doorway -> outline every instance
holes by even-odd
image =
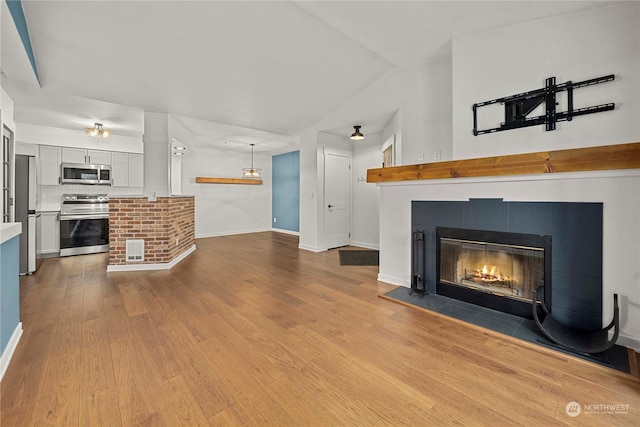
[[[14,163],[13,159],[12,138],[12,132],[7,128],[3,126],[1,159],[2,178],[2,222],[5,223],[13,221],[12,209],[13,201],[12,191],[13,185],[13,169]]]
[[[324,198],[325,204],[324,209],[326,249],[330,249],[350,245],[351,218],[351,172],[352,154],[345,151],[324,149]]]

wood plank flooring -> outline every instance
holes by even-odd
[[[275,426],[404,425],[638,425],[640,420],[640,381],[632,376],[547,350],[520,345],[517,341],[376,297],[394,287],[377,281],[377,267],[339,266],[337,250],[315,253],[299,250],[297,237],[270,232],[196,240],[197,250],[170,271],[106,273],[107,254],[45,259],[36,274],[21,278],[21,311],[24,333],[1,385],[0,426],[122,426],[271,425]],[[590,409],[575,417],[568,416],[565,407],[573,400]],[[617,405],[618,413],[601,405]]]

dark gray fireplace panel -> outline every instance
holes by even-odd
[[[527,202],[505,202],[500,199],[472,199],[468,201],[412,201],[412,230],[424,230],[426,242],[426,268],[425,277],[428,291],[435,294],[437,281],[436,250],[436,227],[443,227],[545,235],[552,236],[552,276],[551,309],[555,317],[571,326],[584,329],[599,329],[602,325],[602,239],[603,203]]]
[[[529,234],[552,235],[552,207],[550,203],[538,202],[509,202],[509,230],[519,230],[520,233]]]
[[[463,202],[464,214],[464,226],[460,228],[479,230],[509,232],[509,205],[502,202],[502,199],[471,199],[467,202]]]

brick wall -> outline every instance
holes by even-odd
[[[109,240],[110,244],[109,259],[109,265],[153,264],[168,263],[191,247],[194,243],[195,235],[195,208],[194,197],[158,197],[157,201],[151,203],[147,197],[112,197],[109,202]],[[126,243],[127,239],[143,239],[145,243],[144,262],[126,262]]]

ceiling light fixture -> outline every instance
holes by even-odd
[[[354,132],[350,137],[351,140],[362,140],[364,139],[364,135],[363,134],[360,130],[361,126],[357,125],[355,126],[354,127]]]
[[[107,138],[111,136],[111,131],[104,129],[102,124],[100,123],[94,123],[94,127],[86,128],[85,129],[85,133],[90,136],[95,137]]]
[[[253,159],[253,153],[255,144],[250,144],[251,146],[251,167],[249,168],[243,168],[243,174],[242,178],[245,179],[261,179],[261,177],[260,173],[261,169],[259,168],[254,168]]]

